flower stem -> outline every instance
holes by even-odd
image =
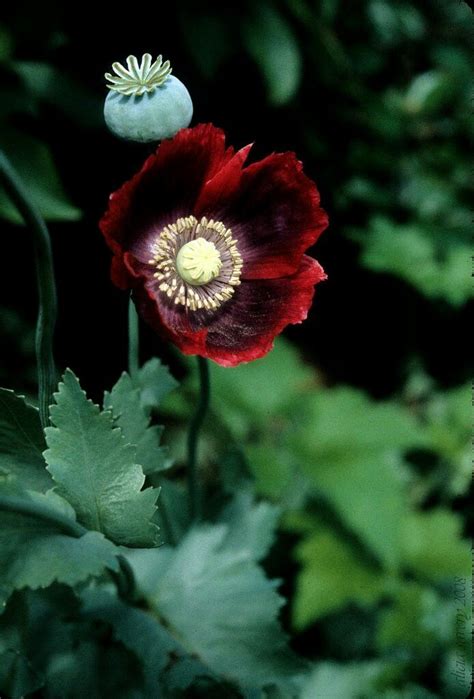
[[[36,331],[36,351],[38,376],[39,410],[42,426],[47,426],[49,422],[49,408],[56,385],[56,372],[53,354],[53,336],[57,312],[57,301],[50,236],[45,223],[35,204],[31,200],[20,178],[4,153],[0,150],[0,182],[23,218],[26,224],[32,230],[36,260],[36,267],[39,301],[39,308]]]
[[[188,479],[190,510],[191,518],[194,521],[200,519],[202,515],[201,506],[201,496],[197,468],[197,448],[199,435],[209,404],[210,389],[209,368],[207,359],[202,357],[198,356],[198,362],[200,385],[199,399],[194,416],[191,421],[188,436]]]
[[[165,543],[175,547],[178,542],[174,529],[173,523],[168,510],[168,506],[162,495],[161,495],[159,502],[159,511],[161,515],[161,523],[163,530]]]
[[[47,523],[60,530],[66,535],[79,539],[90,531],[77,522],[65,516],[51,508],[40,503],[20,496],[10,495],[4,496],[0,495],[0,511],[29,516]],[[133,570],[124,556],[120,554],[116,557],[119,564],[119,573],[109,570],[117,586],[120,595],[125,601],[133,602],[138,599],[136,584]]]
[[[124,601],[133,604],[139,601],[140,597],[137,589],[135,577],[133,570],[127,559],[120,553],[117,557],[120,569],[119,572],[111,571],[110,572],[116,584],[119,595]]]
[[[128,310],[128,337],[129,341],[128,348],[128,361],[129,375],[133,378],[137,375],[139,368],[139,320],[135,305],[130,295]]]

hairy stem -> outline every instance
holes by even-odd
[[[36,350],[38,377],[39,407],[40,416],[43,427],[47,426],[49,422],[49,409],[56,384],[56,372],[53,354],[53,336],[57,313],[57,301],[50,236],[45,223],[35,204],[31,200],[20,178],[4,153],[0,150],[0,182],[23,218],[26,224],[32,231],[35,251],[39,306],[36,333]]]
[[[209,405],[210,387],[208,359],[198,356],[198,362],[200,386],[199,398],[195,413],[190,424],[188,436],[188,479],[190,510],[192,521],[201,519],[202,514],[201,501],[201,495],[199,483],[197,464],[197,450],[199,435]]]

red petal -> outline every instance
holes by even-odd
[[[301,162],[297,160],[294,153],[282,153],[272,155],[245,168],[242,172],[238,189],[225,211],[225,223],[232,228],[233,234],[238,240],[239,250],[244,260],[242,279],[255,279],[276,278],[294,273],[299,267],[303,253],[316,241],[328,224],[327,215],[319,205],[320,197],[315,184],[303,172]]]
[[[123,259],[121,255],[116,255],[112,257],[111,268],[111,278],[113,283],[119,288],[123,290],[129,289],[131,285],[131,277],[123,263]]]
[[[208,326],[194,331],[189,320],[193,316],[164,303],[151,289],[137,288],[135,294],[139,311],[146,321],[163,336],[174,343],[185,354],[197,354],[207,357],[224,366],[232,366],[262,357],[272,349],[274,339],[287,325],[302,322],[307,316],[314,294],[314,285],[326,278],[324,270],[314,259],[304,255],[300,268],[292,276],[275,280],[259,280],[243,282],[230,301],[226,303]]]
[[[240,182],[242,172],[242,168],[252,147],[251,143],[237,152],[211,179],[206,182],[197,202],[194,211],[195,215],[199,218],[206,214],[214,218],[219,218],[219,213],[223,208],[225,204],[235,192]]]
[[[224,366],[232,366],[262,357],[272,349],[274,338],[289,324],[299,323],[306,319],[314,294],[314,285],[326,278],[325,272],[316,260],[304,255],[301,264],[296,273],[289,277],[271,280],[259,280],[243,282],[233,297],[224,308],[223,314],[208,327],[205,356]]]
[[[233,148],[225,149],[225,133],[211,124],[202,124],[193,128],[183,129],[172,139],[163,141],[156,153],[148,158],[141,170],[110,197],[108,210],[100,222],[100,228],[109,246],[116,255],[129,249],[136,258],[144,262],[150,257],[150,241],[163,226],[181,216],[190,215],[202,188],[234,155]],[[117,261],[115,275],[120,265]]]
[[[206,329],[192,330],[188,316],[182,307],[176,307],[163,301],[162,294],[158,295],[151,285],[147,286],[140,285],[136,287],[133,293],[139,314],[152,328],[164,338],[172,342],[186,354],[198,354],[204,356],[205,348]]]

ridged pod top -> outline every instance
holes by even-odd
[[[140,64],[135,56],[130,56],[126,59],[127,67],[118,62],[112,63],[112,68],[115,74],[110,73],[106,73],[105,77],[108,82],[107,87],[111,90],[127,96],[138,96],[142,95],[146,92],[152,92],[158,87],[164,84],[170,75],[172,71],[169,59],[164,62],[160,54],[154,62],[150,53],[146,53],[142,57]]]

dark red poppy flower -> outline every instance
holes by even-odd
[[[305,319],[314,294],[314,285],[327,277],[318,262],[304,253],[317,239],[327,225],[327,216],[319,205],[319,195],[315,184],[302,172],[302,166],[293,153],[276,153],[243,168],[251,145],[237,152],[225,146],[225,134],[210,123],[182,130],[172,139],[164,141],[135,176],[110,197],[109,207],[99,226],[114,255],[112,263],[112,281],[122,289],[131,288],[139,312],[149,324],[186,354],[197,354],[229,367],[261,357],[272,348],[274,338],[290,323],[298,323]]]

